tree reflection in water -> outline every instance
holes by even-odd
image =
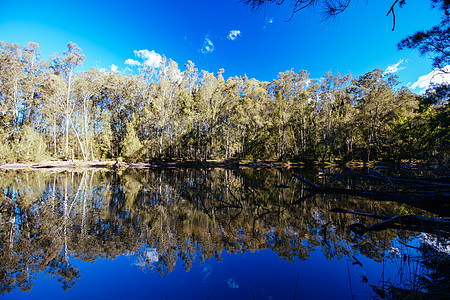
[[[372,222],[363,216],[331,213],[330,209],[338,207],[350,210],[387,215],[402,213],[427,214],[416,209],[397,204],[376,202],[343,195],[319,195],[304,197],[303,183],[294,177],[292,173],[300,173],[309,180],[324,184],[312,174],[317,174],[317,170],[259,169],[186,169],[136,170],[128,169],[117,173],[94,170],[83,170],[59,172],[5,172],[0,174],[1,202],[0,239],[0,292],[5,295],[17,288],[22,291],[31,290],[37,273],[42,272],[60,281],[64,290],[72,288],[80,278],[80,271],[69,262],[73,257],[90,263],[104,257],[110,259],[123,255],[136,256],[136,265],[145,270],[155,271],[162,275],[172,272],[177,264],[181,264],[187,272],[193,265],[211,258],[221,261],[221,253],[243,253],[260,249],[271,249],[285,261],[307,260],[313,251],[321,251],[328,260],[346,258],[352,263],[362,265],[357,257],[366,257],[376,262],[399,260],[403,266],[411,244],[417,242],[417,233],[389,229],[357,236],[346,227],[355,222]],[[437,283],[448,286],[448,264],[448,254],[433,254],[431,245],[414,248],[417,263],[422,267],[422,273],[413,279],[400,276],[398,282],[384,281],[377,285],[370,283],[376,297],[395,299],[411,291],[419,291],[421,296],[437,293],[433,286]],[[369,273],[361,280],[368,282]]]

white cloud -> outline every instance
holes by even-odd
[[[227,38],[230,40],[234,41],[237,37],[241,35],[241,31],[239,30],[231,30]]]
[[[390,65],[386,68],[384,72],[385,74],[390,73],[392,74],[397,72],[406,68],[407,67],[400,67],[401,64],[405,62],[408,62],[403,59],[401,59],[395,64]]]
[[[134,54],[138,57],[143,59],[144,61],[143,65],[155,68],[159,68],[162,62],[162,56],[154,51],[155,50],[150,51],[146,49],[142,50],[134,50]]]
[[[142,64],[138,61],[133,59],[127,59],[125,62],[126,65],[133,66],[139,66]]]
[[[211,53],[214,51],[214,46],[212,41],[206,36],[203,43],[203,47],[199,50],[204,54]]]
[[[268,24],[272,24],[274,20],[274,18],[272,17],[268,18],[270,17],[266,17],[265,20],[266,23]]]
[[[264,30],[274,22],[274,18],[272,17],[266,17],[264,23],[265,21],[266,26],[265,24],[262,28]]]
[[[128,67],[125,67],[122,71],[121,73],[124,74],[132,74],[133,72],[133,70]]]
[[[118,72],[118,66],[117,66],[113,64],[110,66],[111,71],[115,73]]]
[[[413,90],[416,89],[421,89],[420,92],[425,92],[426,89],[430,87],[431,84],[439,84],[446,83],[450,84],[450,65],[448,65],[442,69],[435,69],[431,72],[425,75],[421,76],[420,76],[418,80],[412,84],[410,88]]]

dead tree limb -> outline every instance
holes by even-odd
[[[334,212],[351,214],[368,217],[378,219],[384,220],[388,220],[392,218],[393,217],[388,216],[371,214],[367,213],[352,211],[338,208],[334,208],[328,211],[333,212]]]
[[[379,201],[388,201],[402,203],[434,213],[440,216],[450,216],[450,190],[424,191],[383,191],[369,190],[353,189],[324,186],[315,185],[302,177],[294,174],[293,176],[310,187],[303,188],[313,194],[333,194],[352,195]]]
[[[377,219],[382,219],[383,221],[368,227],[359,222],[349,225],[348,228],[358,235],[362,235],[369,231],[380,231],[388,229],[401,229],[443,235],[448,235],[450,232],[450,219],[431,218],[422,216],[412,215],[402,215],[393,217],[352,211],[337,208],[329,211],[334,212],[353,214]]]

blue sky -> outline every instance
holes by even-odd
[[[193,61],[198,69],[216,72],[221,68],[225,69],[224,78],[243,75],[269,81],[275,78],[279,72],[293,69],[297,72],[304,69],[310,73],[312,78],[324,76],[327,71],[344,73],[351,72],[355,77],[377,68],[384,69],[399,63],[396,73],[403,85],[412,84],[422,76],[431,72],[431,60],[419,56],[417,52],[408,50],[398,51],[396,45],[401,39],[420,29],[427,29],[439,23],[440,18],[439,11],[431,9],[430,1],[417,1],[409,0],[404,8],[396,10],[397,26],[392,32],[392,17],[385,17],[392,1],[354,0],[346,11],[331,23],[325,24],[321,15],[310,10],[300,12],[289,22],[284,21],[290,17],[290,6],[268,6],[256,14],[237,0],[212,1],[208,0],[174,1],[131,0],[127,1],[56,1],[0,0],[0,40],[25,45],[29,41],[37,42],[45,57],[53,53],[62,53],[70,40],[80,46],[87,57],[82,69],[94,67],[110,69],[113,64],[120,72],[129,66],[124,61],[131,59],[142,62],[146,55],[139,57],[140,50],[146,50],[153,55],[163,55],[177,62],[182,70],[189,59]]]

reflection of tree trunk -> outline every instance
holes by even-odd
[[[11,219],[10,224],[11,222],[10,232],[9,247],[10,251],[12,251],[14,243],[14,235],[15,219],[16,219],[15,216],[13,206],[11,210],[10,221]]]
[[[82,215],[81,230],[81,234],[83,238],[86,234],[87,229],[86,228],[86,215],[87,199],[88,193],[87,193],[85,188],[83,188],[82,205]],[[93,180],[94,171],[92,169],[89,184],[89,191],[93,190],[92,182]],[[83,176],[84,178],[84,173]]]
[[[65,177],[64,196],[63,200],[64,216],[64,226],[63,230],[64,236],[64,259],[67,263],[68,260],[67,253],[67,230],[68,208],[67,199],[68,195],[67,194],[68,184],[67,180],[68,182],[67,176]]]

